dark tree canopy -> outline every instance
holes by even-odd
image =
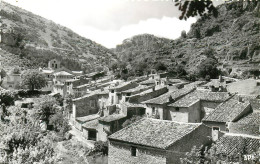
[[[47,84],[47,82],[44,76],[45,75],[42,75],[39,71],[35,70],[29,70],[24,73],[23,72],[22,79],[22,85],[29,86],[27,87],[31,90],[38,89],[40,89],[46,86]]]
[[[175,0],[176,3],[175,6],[178,6],[179,9],[182,13],[179,19],[185,19],[185,20],[190,17],[198,16],[198,15],[202,16],[207,14],[208,13],[212,13],[214,17],[216,17],[218,16],[218,12],[216,8],[213,5],[212,0],[191,0],[193,1],[187,0]]]

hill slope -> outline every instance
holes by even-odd
[[[47,66],[47,61],[53,58],[58,58],[62,60],[62,65],[74,70],[85,69],[91,69],[97,66],[107,66],[110,60],[116,60],[116,56],[108,49],[90,40],[80,36],[69,29],[32,13],[4,2],[2,2],[2,11],[0,13],[3,31],[2,38],[2,42],[0,46],[5,53],[0,54],[3,58],[8,52],[19,56],[19,58],[23,60],[17,63],[13,63],[25,68],[40,67]],[[8,66],[8,63],[3,63],[7,66]]]
[[[218,6],[219,16],[216,18],[210,15],[200,18],[197,22],[192,25],[190,30],[185,38],[181,37],[175,40],[171,40],[150,35],[147,34],[135,36],[124,41],[123,45],[118,45],[113,51],[123,60],[132,64],[142,61],[147,62],[152,68],[159,60],[167,65],[184,64],[187,70],[191,72],[195,71],[198,65],[206,59],[206,57],[203,52],[210,46],[215,51],[214,55],[218,60],[220,68],[225,69],[233,68],[233,72],[238,70],[245,71],[249,69],[259,68],[260,60],[260,34],[259,3],[255,2],[248,3],[238,2],[233,2]]]

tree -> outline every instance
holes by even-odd
[[[167,70],[167,68],[162,62],[158,62],[155,66],[155,68],[157,71],[161,71],[159,70],[163,71]]]
[[[184,38],[188,37],[187,36],[186,31],[184,29],[181,33],[181,37]]]
[[[214,17],[216,17],[218,16],[218,12],[216,8],[213,5],[212,1],[210,0],[195,0],[191,1],[187,0],[175,0],[175,6],[178,6],[178,8],[182,13],[180,17],[179,18],[180,20],[184,19],[187,20],[187,18],[192,17],[198,16],[198,15],[202,16],[207,14],[208,13],[212,13]]]
[[[5,76],[7,75],[5,70],[3,69],[2,68],[0,74],[1,78],[7,77]]]
[[[204,78],[208,75],[210,76],[208,77],[207,78],[211,77],[209,78],[212,78],[210,79],[217,78],[220,73],[220,72],[217,68],[217,63],[216,59],[212,58],[207,58],[203,63],[202,61],[198,67],[198,73],[199,77]]]
[[[23,85],[27,86],[30,90],[34,91],[36,89],[40,89],[46,86],[47,85],[47,81],[44,76],[44,75],[39,72],[40,71],[34,70],[30,70],[26,71],[26,72],[22,74],[22,85]]]

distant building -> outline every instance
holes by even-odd
[[[120,130],[109,136],[109,144],[108,163],[111,164],[122,164],[120,163],[129,164],[137,163],[142,164],[167,164],[180,163],[180,158],[183,158],[188,151],[189,153],[193,146],[204,146],[210,144],[211,129],[208,127],[202,124],[179,123],[171,121],[162,120],[146,118],[133,123],[129,126]]]
[[[48,68],[54,70],[60,69],[61,67],[61,62],[60,61],[56,59],[53,59],[49,61],[48,64]]]
[[[218,131],[225,131],[229,132],[229,124],[232,122],[234,122],[240,119],[251,112],[252,112],[252,109],[249,102],[247,101],[245,102],[241,101],[240,97],[238,96],[234,97],[232,97],[232,98],[228,100],[216,107],[216,109],[212,111],[209,115],[204,118],[203,118],[202,122],[208,126],[212,128],[213,138],[214,139],[218,138]]]

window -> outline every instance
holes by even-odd
[[[114,90],[111,90],[111,93],[114,93]]]
[[[155,107],[152,107],[152,113],[155,114]]]
[[[55,68],[57,68],[57,64],[55,64]]]
[[[131,156],[136,156],[137,155],[136,152],[136,147],[133,147],[132,145],[131,150]]]
[[[176,111],[179,111],[179,107],[176,107]]]
[[[215,130],[219,131],[219,127],[212,127],[213,130]]]

